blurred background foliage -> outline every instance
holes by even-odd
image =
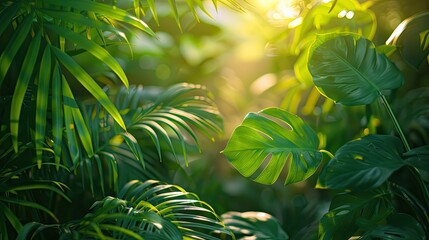
[[[331,197],[328,192],[314,189],[315,179],[285,187],[279,182],[271,186],[260,185],[242,177],[219,153],[224,147],[234,128],[239,125],[246,113],[273,106],[279,106],[299,115],[316,130],[323,145],[333,153],[344,142],[376,131],[382,133],[386,124],[374,116],[381,113],[379,104],[366,107],[343,107],[323,98],[313,86],[306,70],[306,52],[316,33],[335,31],[357,32],[372,40],[378,46],[383,45],[400,22],[408,17],[429,9],[429,2],[425,0],[406,1],[398,0],[380,0],[370,1],[338,0],[335,7],[331,9],[332,1],[289,0],[251,0],[244,5],[245,11],[239,12],[220,6],[217,10],[210,6],[206,7],[212,18],[203,15],[196,23],[193,13],[180,8],[180,28],[171,17],[169,5],[159,3],[157,21],[150,15],[144,17],[152,26],[157,38],[142,34],[135,34],[130,40],[133,50],[131,56],[129,47],[125,45],[114,48],[115,54],[128,76],[131,84],[140,84],[144,86],[163,87],[182,82],[204,84],[211,91],[224,119],[224,134],[214,142],[202,139],[202,154],[195,154],[190,158],[189,167],[169,168],[172,182],[196,193],[221,213],[229,211],[264,211],[277,217],[290,236],[295,236],[300,229],[317,227],[317,221],[327,209]],[[422,109],[428,102],[427,88],[409,94],[420,94],[419,102],[409,103],[406,99],[414,99],[403,95],[409,90],[428,86],[429,69],[426,61],[417,69],[392,56],[400,70],[405,72],[406,86],[393,93],[400,101],[392,103],[414,147],[428,143],[429,118],[427,109]],[[90,58],[81,55],[81,61],[86,62],[94,75],[107,79],[101,66],[92,66]],[[373,117],[367,118],[372,113]]]

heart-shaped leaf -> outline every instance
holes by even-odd
[[[222,152],[236,169],[244,176],[252,178],[254,181],[265,184],[272,184],[277,180],[287,162],[287,176],[284,185],[304,180],[311,176],[317,169],[322,159],[322,154],[318,151],[319,141],[317,136],[314,131],[297,116],[278,108],[269,108],[256,113],[249,113],[245,118],[241,125],[236,128],[231,137],[226,147]]]
[[[377,52],[372,42],[356,35],[332,34],[319,35],[310,50],[310,57],[308,67],[315,84],[322,93],[336,102],[346,105],[363,105],[372,103],[381,93],[381,91],[399,88],[403,83],[403,77],[397,67],[384,55]]]
[[[403,147],[400,140],[396,137],[388,135],[369,135],[360,139],[351,141],[342,146],[336,153],[334,158],[324,167],[319,177],[318,187],[336,189],[370,189],[378,187],[386,181],[393,172],[406,164],[402,159]]]

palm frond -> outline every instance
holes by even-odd
[[[226,228],[220,218],[208,204],[202,201],[194,194],[188,192],[181,187],[151,180],[146,182],[132,181],[123,187],[117,197],[106,197],[102,200],[94,203],[89,213],[80,219],[63,224],[43,225],[35,223],[25,225],[19,238],[24,239],[29,236],[37,236],[47,229],[58,229],[59,238],[75,237],[82,238],[115,239],[204,239],[210,240],[227,239],[235,239],[231,231]],[[215,237],[222,235],[222,238]]]

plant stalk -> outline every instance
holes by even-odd
[[[380,92],[380,96],[387,111],[393,123],[395,128],[399,135],[407,152],[411,150],[411,149],[407,140],[392,110],[385,96],[381,93]]]

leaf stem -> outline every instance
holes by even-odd
[[[319,151],[319,152],[327,154],[331,159],[334,158],[334,155],[327,150],[322,149],[320,150]]]
[[[393,123],[395,128],[399,135],[404,145],[407,152],[411,150],[411,149],[399,124],[388,102],[385,96],[381,93],[379,93],[383,103]]]

